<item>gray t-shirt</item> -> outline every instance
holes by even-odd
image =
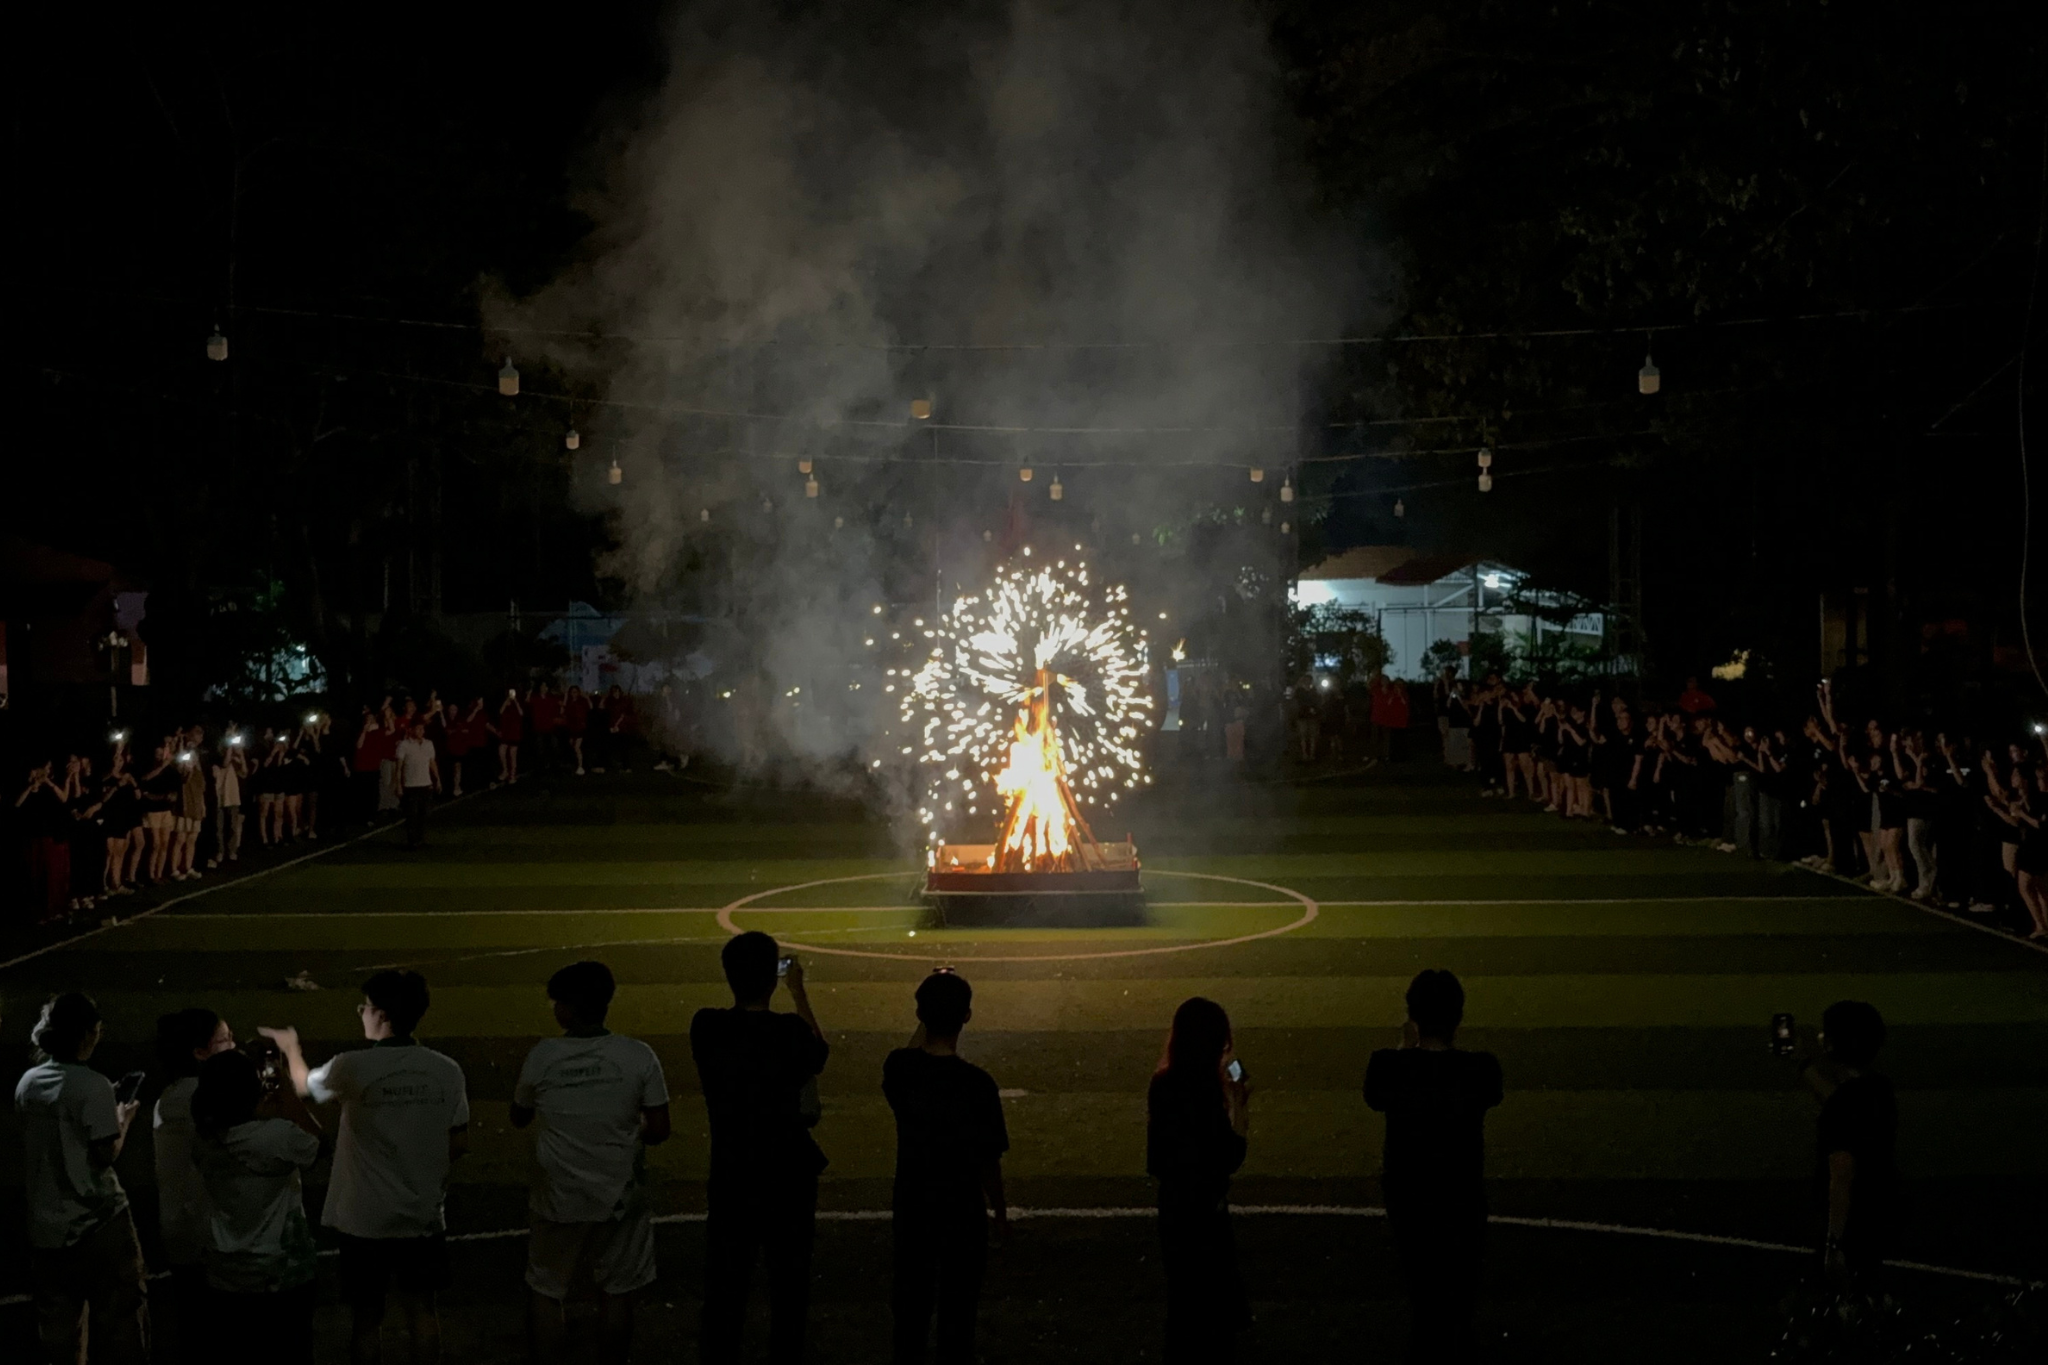
[[[20,1077],[15,1094],[15,1107],[21,1122],[30,1246],[45,1249],[71,1246],[127,1209],[127,1195],[112,1168],[94,1168],[89,1157],[90,1144],[120,1136],[113,1083],[84,1063],[49,1061],[29,1069]]]
[[[235,1125],[215,1136],[199,1134],[193,1143],[194,1160],[205,1182],[209,1208],[204,1265],[213,1288],[232,1293],[269,1293],[301,1286],[315,1277],[316,1252],[304,1210],[300,1172],[312,1166],[319,1154],[319,1139],[283,1118],[262,1118]]]
[[[192,1159],[193,1128],[190,1105],[197,1085],[196,1077],[186,1076],[170,1083],[161,1094],[153,1115],[154,1161],[158,1194],[160,1238],[167,1263],[174,1266],[191,1266],[201,1263],[206,1240],[207,1207],[204,1182]]]

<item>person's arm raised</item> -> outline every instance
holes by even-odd
[[[806,991],[803,966],[800,959],[792,957],[787,974],[781,979],[789,994],[793,1012],[807,1024],[816,1036],[822,1039],[822,1031],[813,1014]]]

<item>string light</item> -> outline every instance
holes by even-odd
[[[814,464],[810,458],[800,458],[797,463],[798,473],[808,476],[813,472]]]
[[[1661,383],[1661,373],[1647,351],[1645,362],[1638,374],[1638,392],[1643,395],[1654,395],[1660,391]]]
[[[907,529],[913,527],[913,517],[911,513],[906,511],[903,517],[903,526]]]
[[[815,500],[819,494],[819,482],[814,476],[806,479],[804,487],[805,495],[807,499]]]
[[[774,505],[771,497],[764,496],[761,502],[761,509],[764,514],[769,514],[773,512]]]
[[[910,405],[911,416],[917,420],[927,420],[932,416],[933,408],[932,400],[928,398],[913,399]]]
[[[1401,499],[1397,498],[1393,508],[1393,513],[1396,518],[1405,518],[1405,504]]]
[[[1049,486],[1050,499],[1055,502],[1063,500],[1064,492],[1057,470]]]
[[[1272,511],[1270,507],[1261,509],[1261,523],[1269,526],[1272,522]]]
[[[607,473],[607,480],[610,485],[620,485],[623,481],[623,472],[617,460],[613,459],[610,463]]]
[[[1263,482],[1265,472],[1261,467],[1252,467],[1249,471],[1250,482],[1254,484],[1258,484]]]
[[[835,516],[834,523],[834,529],[844,529],[844,520],[843,516]]]
[[[705,523],[709,523],[712,519],[710,510],[707,506],[700,509],[700,522]]]
[[[228,359],[228,342],[217,323],[206,344],[206,354],[209,360],[219,362]]]
[[[564,435],[564,445],[567,450],[574,451],[580,448],[580,434],[577,429],[572,426]]]
[[[501,395],[508,397],[517,396],[520,390],[520,374],[508,354],[498,374],[498,390]]]
[[[1282,522],[1280,529],[1282,535],[1287,535],[1291,534],[1292,530],[1291,522]]]
[[[1031,466],[1027,465],[1019,468],[1019,477],[1021,482],[1028,483],[1032,481],[1033,475],[1033,470]]]
[[[1491,492],[1493,485],[1493,478],[1489,471],[1483,469],[1478,476],[1478,490],[1482,493]]]
[[[1284,476],[1282,489],[1280,491],[1280,500],[1284,503],[1292,503],[1295,499],[1295,491],[1291,482],[1291,477]]]
[[[1483,449],[1477,454],[1477,464],[1479,469],[1484,470],[1490,469],[1493,462],[1492,451]]]

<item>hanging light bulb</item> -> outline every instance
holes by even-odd
[[[843,516],[835,516],[834,525],[834,529],[843,529],[844,525],[844,520]]]
[[[1056,502],[1063,500],[1064,492],[1057,470],[1048,489],[1051,500]]]
[[[520,374],[508,354],[498,374],[498,390],[502,396],[517,396],[520,390]]]
[[[813,472],[814,464],[812,460],[808,458],[803,458],[798,460],[797,465],[799,473],[808,476]]]
[[[814,476],[806,479],[804,487],[806,498],[814,500],[819,496],[819,482]]]
[[[1478,476],[1478,488],[1481,493],[1490,492],[1493,486],[1493,478],[1489,471],[1482,470]]]
[[[623,472],[617,460],[613,459],[610,463],[607,473],[607,480],[610,485],[620,485],[623,481]]]
[[[1405,518],[1405,504],[1401,499],[1397,498],[1393,508],[1393,513],[1396,518]]]
[[[1291,481],[1291,477],[1284,476],[1282,489],[1280,491],[1280,500],[1284,503],[1292,503],[1295,499],[1295,491]]]
[[[1661,372],[1655,365],[1647,350],[1645,363],[1638,373],[1638,392],[1643,395],[1654,395],[1660,391],[1661,383]]]
[[[908,528],[913,527],[913,516],[907,510],[903,517],[903,527]]]
[[[1019,468],[1019,477],[1021,482],[1028,483],[1032,481],[1033,475],[1033,468],[1027,465]]]
[[[1477,455],[1478,468],[1485,470],[1490,468],[1493,462],[1493,456],[1490,450],[1482,449]]]
[[[1265,471],[1260,467],[1252,467],[1249,471],[1250,482],[1258,484],[1263,482]]]
[[[992,531],[984,529],[982,536],[984,543],[988,543],[992,542]]]
[[[700,508],[700,522],[707,523],[711,522],[711,513],[708,507]]]
[[[208,359],[214,361],[225,361],[228,357],[228,342],[217,323],[206,344],[206,354]]]
[[[933,410],[932,400],[928,398],[913,399],[910,405],[911,416],[917,420],[926,420],[931,417]]]
[[[1283,522],[1281,524],[1280,530],[1283,535],[1287,535],[1291,534],[1292,530],[1291,522]]]
[[[1272,522],[1272,511],[1270,507],[1261,509],[1261,523],[1269,526]]]
[[[564,445],[567,450],[574,451],[580,448],[580,433],[573,426],[564,434]]]

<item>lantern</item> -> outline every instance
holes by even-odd
[[[910,405],[911,416],[917,420],[927,420],[932,416],[933,404],[929,398],[919,398],[912,401]]]
[[[804,487],[805,495],[807,499],[815,500],[819,494],[819,482],[814,476],[806,479]]]
[[[982,538],[985,544],[992,542],[992,531],[985,529],[982,533]]]
[[[708,524],[711,520],[711,513],[708,507],[700,508],[700,522]]]
[[[1254,484],[1262,483],[1264,478],[1264,472],[1263,468],[1257,467],[1252,467],[1249,471],[1250,482]]]
[[[1269,526],[1272,522],[1272,511],[1270,507],[1261,509],[1261,523]]]
[[[520,390],[520,374],[508,355],[498,374],[498,390],[502,396],[517,396]]]
[[[1493,478],[1489,471],[1482,470],[1478,476],[1478,488],[1481,493],[1490,492],[1493,486]]]
[[[580,434],[573,426],[564,434],[564,447],[572,452],[580,448]]]
[[[1283,477],[1283,485],[1280,491],[1280,500],[1284,503],[1292,503],[1295,499],[1295,491],[1291,483],[1291,477]]]
[[[216,325],[206,344],[206,354],[208,359],[214,361],[225,361],[228,357],[228,340]]]
[[[1478,453],[1477,460],[1478,468],[1485,470],[1491,467],[1493,460],[1492,451],[1483,449]]]
[[[613,459],[610,463],[607,473],[607,480],[610,485],[620,485],[623,481],[623,472],[617,460]]]
[[[1397,498],[1393,508],[1393,513],[1396,518],[1405,518],[1405,506],[1403,501]]]
[[[1063,486],[1056,470],[1048,490],[1051,500],[1056,502],[1062,500],[1064,495]]]
[[[1291,523],[1282,521],[1280,530],[1283,535],[1289,535],[1292,531]]]
[[[804,458],[798,460],[797,465],[799,473],[808,476],[813,472],[814,464],[812,460],[808,458]]]
[[[1019,468],[1019,477],[1021,482],[1028,483],[1032,481],[1033,475],[1033,469],[1028,465]]]
[[[834,529],[843,529],[844,525],[844,520],[843,516],[835,516],[834,523]]]
[[[1647,352],[1645,363],[1638,373],[1638,392],[1643,395],[1654,395],[1660,391],[1661,383],[1661,372],[1654,364],[1650,356]]]

